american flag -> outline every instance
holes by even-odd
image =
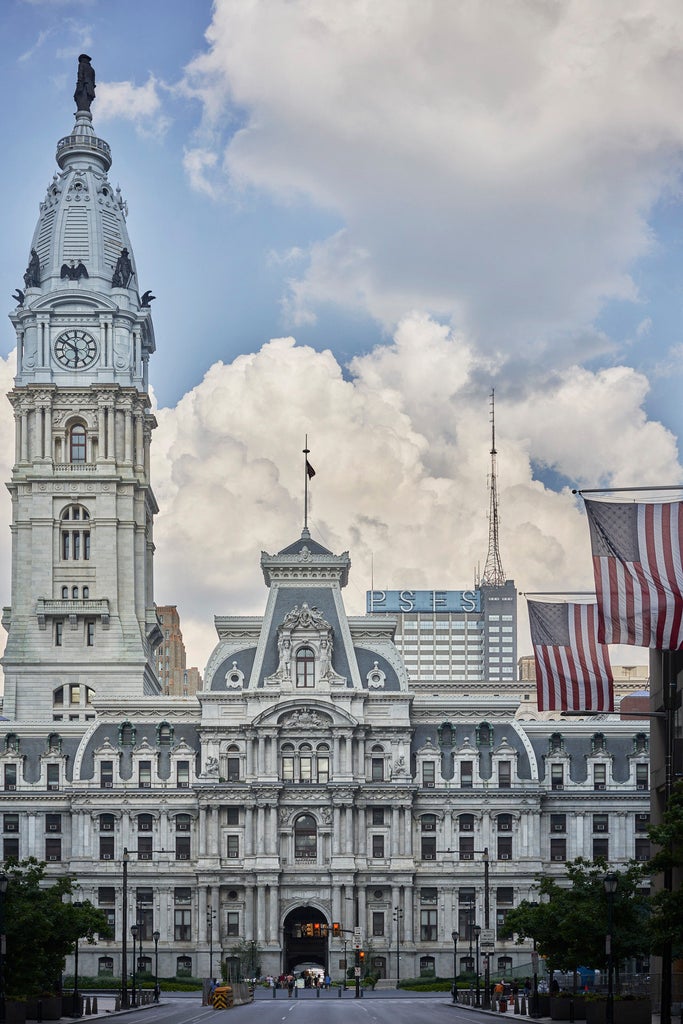
[[[600,641],[611,644],[625,644],[661,650],[683,649],[683,502],[625,504],[585,500],[590,529],[595,580],[599,612],[598,633]]]
[[[543,711],[560,710],[607,712],[614,710],[613,679],[607,647],[597,641],[597,605],[567,602],[549,603],[528,600],[528,606],[531,634],[536,666],[538,708]]]

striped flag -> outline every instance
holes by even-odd
[[[600,641],[611,644],[625,644],[661,650],[683,649],[683,502],[626,504],[585,500],[590,529],[595,580],[599,612],[598,629]]]
[[[614,710],[613,679],[607,647],[597,641],[597,605],[566,602],[552,603],[528,601],[529,620],[536,667],[538,709],[542,711],[570,710],[577,711],[609,712]]]

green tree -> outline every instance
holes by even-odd
[[[262,952],[255,941],[251,940],[240,940],[230,948],[231,956],[239,959],[240,965],[240,978],[247,978],[260,977],[261,973],[261,958]]]
[[[607,927],[608,905],[603,881],[608,864],[601,860],[593,862],[578,858],[566,865],[567,879],[564,884],[548,876],[540,876],[538,883],[539,903],[524,901],[506,916],[506,930],[517,935],[518,943],[530,938],[535,940],[537,951],[546,958],[549,971],[576,972],[579,966],[604,967],[606,963],[605,938]],[[633,865],[617,874],[617,890],[614,895],[612,929],[612,948],[615,962],[646,952],[648,945],[646,924],[647,914],[647,898],[641,893],[642,868]]]
[[[680,873],[683,868],[683,782],[679,781],[674,787],[661,823],[649,829],[650,840],[659,848],[647,865],[646,870],[652,874],[664,874],[665,878],[670,871],[675,881],[678,873],[678,884],[657,891],[651,901],[652,912],[649,923],[652,951],[659,954],[669,942],[672,946],[672,953],[675,958],[683,957],[683,891],[680,884]]]
[[[6,957],[5,966],[7,998],[34,998],[59,992],[66,956],[73,951],[78,940],[83,938],[92,943],[96,934],[109,937],[111,933],[105,914],[88,901],[77,903],[78,891],[74,879],[64,876],[53,881],[45,879],[45,864],[32,857],[20,862],[10,860],[4,865],[8,883],[5,901]]]

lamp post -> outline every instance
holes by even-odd
[[[122,930],[121,951],[122,955],[121,974],[121,1009],[129,1009],[129,1000],[127,976],[127,921],[128,903],[127,899],[128,891],[128,870],[129,856],[128,849],[124,847],[122,861]]]
[[[4,1023],[6,1018],[5,1009],[5,987],[4,983],[5,973],[6,943],[5,916],[5,903],[8,884],[8,877],[4,872],[0,872],[0,1022]]]
[[[400,926],[404,911],[398,906],[394,908],[393,918],[395,922],[396,932],[396,954],[397,976],[396,988],[400,988]]]
[[[476,943],[476,1002],[475,1004],[478,1009],[481,1005],[480,996],[480,971],[479,948],[479,944],[481,932],[481,926],[475,924],[474,928],[474,932]]]
[[[133,956],[132,979],[132,1000],[131,1005],[136,1008],[137,1004],[136,989],[136,940],[138,932],[138,927],[137,923],[132,925],[130,930],[133,940]]]
[[[457,987],[457,943],[459,936],[458,931],[454,931],[450,934],[453,941],[453,971],[454,977],[452,994],[454,1003],[457,1002],[457,996],[458,992]]]
[[[209,942],[209,954],[210,958],[209,963],[209,978],[213,980],[213,937],[212,933],[213,929],[213,920],[215,917],[215,912],[212,908],[207,911],[207,923]]]
[[[614,1018],[613,966],[612,938],[613,924],[613,912],[614,896],[617,890],[618,880],[616,873],[609,872],[605,874],[603,882],[607,898],[607,916],[606,947],[608,982],[608,987],[605,1017],[606,1024],[613,1024]]]
[[[79,944],[79,937],[77,936],[75,941],[74,954],[74,980],[72,1000],[72,1017],[77,1018],[81,1017],[80,995],[78,989],[78,966]],[[82,906],[82,902],[76,901],[71,904],[78,909]]]
[[[153,937],[155,949],[155,978],[154,1001],[158,1003],[159,1001],[158,967],[158,944],[160,937],[160,932],[156,929],[153,933]]]
[[[490,928],[490,903],[489,880],[489,853],[486,846],[483,851],[482,857],[484,868],[484,926],[487,931],[487,936]],[[490,1003],[490,949],[487,949],[484,962],[484,996],[483,1005],[485,1009],[489,1007]]]

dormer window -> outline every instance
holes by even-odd
[[[310,688],[314,687],[315,679],[315,654],[311,647],[305,646],[298,649],[296,656],[296,684],[298,688]]]

